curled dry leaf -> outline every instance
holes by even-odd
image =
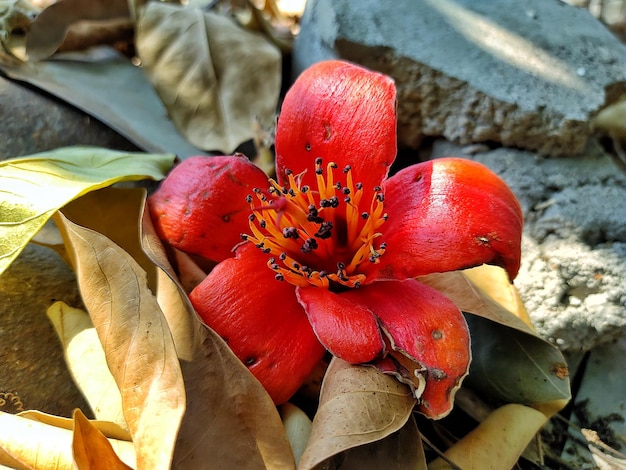
[[[228,18],[194,8],[187,8],[150,1],[142,12],[138,23],[136,45],[145,70],[177,127],[191,143],[200,148],[231,153],[242,143],[254,137],[253,123],[257,118],[264,127],[273,122],[280,90],[281,70],[281,56],[278,50],[262,36],[241,29]]]
[[[72,450],[73,431],[23,417],[0,412],[0,465],[5,465],[17,469],[58,470],[74,470]],[[135,451],[131,442],[110,439],[110,443],[121,460],[131,467],[135,467]]]
[[[528,444],[545,423],[547,419],[545,415],[535,409],[517,404],[508,404],[494,411],[472,431],[444,453],[451,461],[464,470],[505,469],[514,468],[517,461]],[[446,470],[451,468],[449,464],[439,457],[428,465],[429,470]]]
[[[88,402],[97,419],[114,422],[126,431],[128,428],[123,416],[122,399],[118,388],[108,368],[104,352],[96,331],[87,312],[72,307],[59,301],[48,308],[47,313],[61,341],[67,366],[77,386]]]
[[[98,21],[111,20],[129,17],[128,0],[59,0],[43,10],[32,23],[26,37],[26,51],[30,60],[42,60],[52,55],[62,45],[71,26],[81,20]]]
[[[379,373],[375,368],[351,365],[337,358],[333,358],[325,376],[321,391],[319,408],[313,422],[312,432],[299,466],[300,470],[311,469],[339,453],[355,447],[381,440],[402,428],[409,418],[416,402],[409,388],[389,376]]]
[[[74,429],[74,422],[72,418],[67,418],[54,415],[35,410],[28,410],[18,414],[18,416],[59,428],[70,430],[70,431]],[[132,439],[128,431],[122,428],[115,423],[109,421],[95,420],[90,420],[90,424],[97,428],[98,430],[108,438],[111,438],[117,440],[130,442]]]
[[[175,348],[166,322],[153,294],[148,287],[146,273],[130,255],[101,234],[76,224],[64,217],[60,217],[66,233],[67,241],[74,253],[79,287],[105,352],[107,363],[122,395],[124,415],[132,436],[136,451],[138,468],[163,469],[169,468],[179,426],[185,411],[185,393],[182,376]],[[135,212],[134,217],[134,224],[138,224],[139,216]]]
[[[371,443],[349,449],[343,453],[335,456],[323,464],[325,468],[331,468],[335,470],[364,469],[407,470],[424,470],[428,469],[420,435],[414,420],[412,416],[401,429],[382,439]]]
[[[78,468],[82,470],[132,470],[132,468],[126,464],[118,457],[109,441],[85,416],[80,410],[75,410],[73,415],[74,417],[74,429],[72,445],[74,460]]]
[[[187,411],[182,422],[175,451],[173,467],[183,469],[193,467],[195,462],[211,462],[217,467],[255,470],[259,468],[291,469],[295,467],[294,458],[277,410],[266,391],[217,334],[201,324],[176,276],[146,211],[143,218],[142,231],[142,245],[152,260],[168,277],[159,276],[158,298],[170,327],[181,358],[187,396]]]

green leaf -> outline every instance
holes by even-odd
[[[147,154],[123,152],[93,147],[66,147],[21,158],[7,160],[0,162],[0,275],[19,254],[28,242],[55,212],[69,202],[88,192],[122,181],[131,181],[149,178],[162,179],[173,163],[175,156],[164,154]]]
[[[469,375],[464,383],[471,388],[494,399],[507,403],[517,403],[535,406],[559,400],[566,400],[570,398],[570,387],[567,366],[562,354],[557,348],[540,338],[472,314],[465,315],[471,333],[472,345],[472,361]]]

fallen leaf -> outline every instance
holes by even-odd
[[[30,60],[41,60],[53,55],[65,39],[71,25],[81,20],[98,21],[129,17],[128,0],[59,0],[43,10],[30,25],[26,37],[26,51]]]
[[[17,414],[18,416],[63,429],[71,431],[74,429],[74,420],[71,418],[62,417],[35,410],[28,410]],[[104,436],[117,440],[131,442],[132,439],[128,431],[115,423],[96,419],[97,420],[90,420],[91,425],[97,428]]]
[[[64,217],[60,217],[65,229],[69,244],[75,254],[77,278],[83,298],[104,349],[108,365],[121,393],[125,419],[131,432],[137,455],[137,468],[160,469],[170,468],[174,445],[182,417],[185,411],[185,390],[176,351],[166,322],[152,293],[148,287],[146,273],[131,256],[103,235],[78,225]],[[134,214],[135,220],[139,220],[138,214]]]
[[[504,269],[498,266],[484,264],[480,266],[468,269],[462,271],[464,276],[475,286],[501,306],[522,320],[534,331],[534,327],[517,289],[514,284],[509,281],[508,275]]]
[[[40,11],[26,0],[5,0],[0,3],[0,63],[3,62],[13,64],[19,63],[21,59],[17,58],[13,51],[12,39],[14,38],[14,32],[24,32],[30,25],[33,17]]]
[[[72,445],[74,461],[80,470],[132,470],[132,468],[122,462],[115,452],[109,440],[94,426],[90,422],[80,410],[75,410],[73,414],[74,420],[74,428]]]
[[[81,54],[81,60],[61,60],[58,55],[54,61],[47,61],[14,65],[0,63],[0,68],[11,78],[26,82],[51,94],[91,115],[139,147],[150,152],[172,152],[182,158],[194,155],[200,155],[205,152],[190,144],[178,131],[167,115],[167,111],[148,80],[143,70],[135,66],[125,57],[108,47],[101,47],[93,55]]]
[[[253,123],[256,119],[264,126],[271,125],[274,119],[280,90],[281,72],[281,56],[279,51],[262,36],[241,29],[226,17],[203,11],[198,8],[176,6],[159,2],[149,2],[142,12],[137,26],[136,47],[144,68],[178,129],[197,147],[231,153],[242,143],[254,137]]]
[[[300,408],[289,402],[280,406],[280,413],[284,428],[292,450],[297,465],[305,449],[311,433],[312,426],[312,422],[306,414]]]
[[[18,469],[57,470],[74,470],[72,451],[72,431],[23,417],[0,412],[0,465],[4,465]],[[113,448],[122,461],[134,469],[135,461],[135,454],[133,445],[129,442],[112,439],[110,441]]]
[[[520,456],[528,444],[545,423],[547,419],[545,415],[535,409],[517,404],[508,404],[495,410],[473,430],[443,454],[459,467],[465,470],[503,469],[514,468]],[[428,465],[428,470],[446,470],[452,467],[441,458],[437,458]]]
[[[554,402],[568,400],[571,396],[569,379],[562,371],[567,368],[567,364],[561,352],[556,347],[536,336],[511,328],[476,315],[465,314],[472,340],[472,363],[465,384],[482,395],[505,403],[517,403],[535,406]]]
[[[58,301],[48,308],[47,313],[61,341],[67,366],[77,386],[89,404],[94,414],[97,419],[115,423],[127,432],[128,427],[124,419],[122,405],[122,397],[115,381],[107,365],[104,352],[96,331],[87,312],[80,309],[73,308],[62,302]]]
[[[143,154],[122,152],[92,147],[68,147],[20,158],[5,160],[0,163],[0,193],[2,197],[0,204],[0,275],[19,254],[28,242],[57,210],[72,200],[88,192],[122,181],[138,180],[147,178],[162,179],[173,163],[174,155]]]
[[[524,332],[534,334],[534,329],[523,319],[518,316],[519,310],[512,312],[499,303],[491,296],[471,281],[470,276],[466,276],[463,271],[452,271],[444,273],[437,273],[419,277],[418,280],[438,290],[452,300],[462,311],[471,313]],[[498,277],[499,284],[490,288],[490,292],[498,298],[509,295],[510,284],[506,278]],[[511,305],[507,299],[507,306]],[[505,279],[504,284],[500,283]]]
[[[97,224],[105,236],[118,241],[127,253],[137,253],[139,236],[120,235],[130,226],[141,233],[141,242],[151,259],[157,260],[148,269],[154,272],[148,276],[156,279],[156,298],[165,299],[163,316],[169,327],[162,335],[172,337],[181,360],[187,401],[185,414],[179,429],[172,468],[194,468],[198,462],[212,462],[216,467],[250,469],[265,468],[294,469],[293,457],[275,406],[261,385],[218,336],[200,323],[188,300],[176,280],[163,246],[154,233],[145,206],[145,196],[137,199],[134,195],[138,190],[109,188],[89,195],[90,205],[83,205],[84,210],[73,213],[74,221],[83,224]],[[117,223],[100,223],[91,215],[84,212],[102,213],[115,200],[129,202],[125,210],[116,209]],[[121,271],[113,275],[111,289],[119,290],[125,279]],[[134,302],[137,295],[123,288],[129,297],[125,302]],[[167,278],[155,273],[157,266],[169,274]],[[116,325],[121,329],[117,333],[122,337],[127,336],[124,325]],[[153,424],[153,433],[165,430]],[[165,429],[168,433],[175,423],[171,421]],[[113,251],[114,247],[107,243],[105,251]],[[121,197],[112,197],[113,192],[120,192]],[[129,354],[127,361],[135,358],[136,354]],[[121,292],[117,300],[124,304]],[[142,219],[141,230],[137,222]],[[103,247],[94,246],[97,252]],[[111,330],[112,336],[116,332],[116,328]],[[158,292],[165,288],[165,293]]]
[[[340,454],[336,455],[322,464],[323,468],[338,470],[361,469],[366,468],[392,470],[428,470],[420,435],[414,419],[411,417],[401,429],[382,439],[371,443],[352,448]]]
[[[372,367],[353,366],[337,358],[333,358],[325,376],[320,396],[319,408],[314,418],[311,436],[299,464],[299,470],[313,469],[319,464],[342,452],[383,439],[402,428],[410,417],[416,401],[408,387],[400,383],[394,378],[380,373]]]
[[[159,276],[158,296],[170,327],[182,361],[182,367],[187,393],[187,411],[182,422],[174,457],[173,467],[184,469],[193,467],[195,462],[211,461],[216,467],[254,470],[260,468],[285,469],[295,469],[294,457],[279,415],[270,397],[257,380],[217,334],[202,324],[190,303],[168,259],[164,248],[157,236],[146,210],[142,226],[142,244],[147,254],[167,277]]]

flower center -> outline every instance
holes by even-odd
[[[251,209],[249,220],[250,234],[242,234],[242,238],[251,242],[264,252],[271,255],[267,264],[276,274],[276,279],[300,286],[310,285],[327,288],[355,288],[363,284],[366,278],[363,269],[368,263],[376,264],[385,250],[385,243],[378,243],[378,239],[382,234],[376,230],[388,219],[384,209],[384,196],[380,187],[374,187],[371,200],[363,200],[365,192],[361,183],[354,183],[350,166],[346,166],[340,176],[336,178],[337,164],[330,162],[324,170],[322,159],[318,158],[315,163],[316,189],[301,184],[301,175],[295,175],[287,169],[288,183],[283,187],[270,178],[269,197],[258,188],[254,188],[254,195],[248,195],[246,199]]]

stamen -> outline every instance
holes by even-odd
[[[275,272],[275,279],[299,286],[311,285],[328,289],[332,287],[358,288],[366,282],[366,277],[361,271],[367,263],[378,263],[386,248],[384,243],[374,244],[381,235],[378,230],[387,218],[384,208],[384,197],[381,187],[373,187],[373,193],[364,190],[362,182],[354,183],[350,165],[345,166],[338,175],[333,174],[338,167],[333,161],[323,166],[323,159],[319,156],[315,162],[315,177],[316,187],[301,185],[303,173],[295,176],[289,168],[284,171],[286,181],[281,186],[273,179],[269,179],[269,187],[264,191],[259,188],[253,188],[253,194],[245,196],[250,208],[248,219],[250,234],[242,234],[242,240],[252,243],[263,252],[272,255],[268,262],[268,268]],[[361,202],[366,191],[369,196],[365,207]]]

